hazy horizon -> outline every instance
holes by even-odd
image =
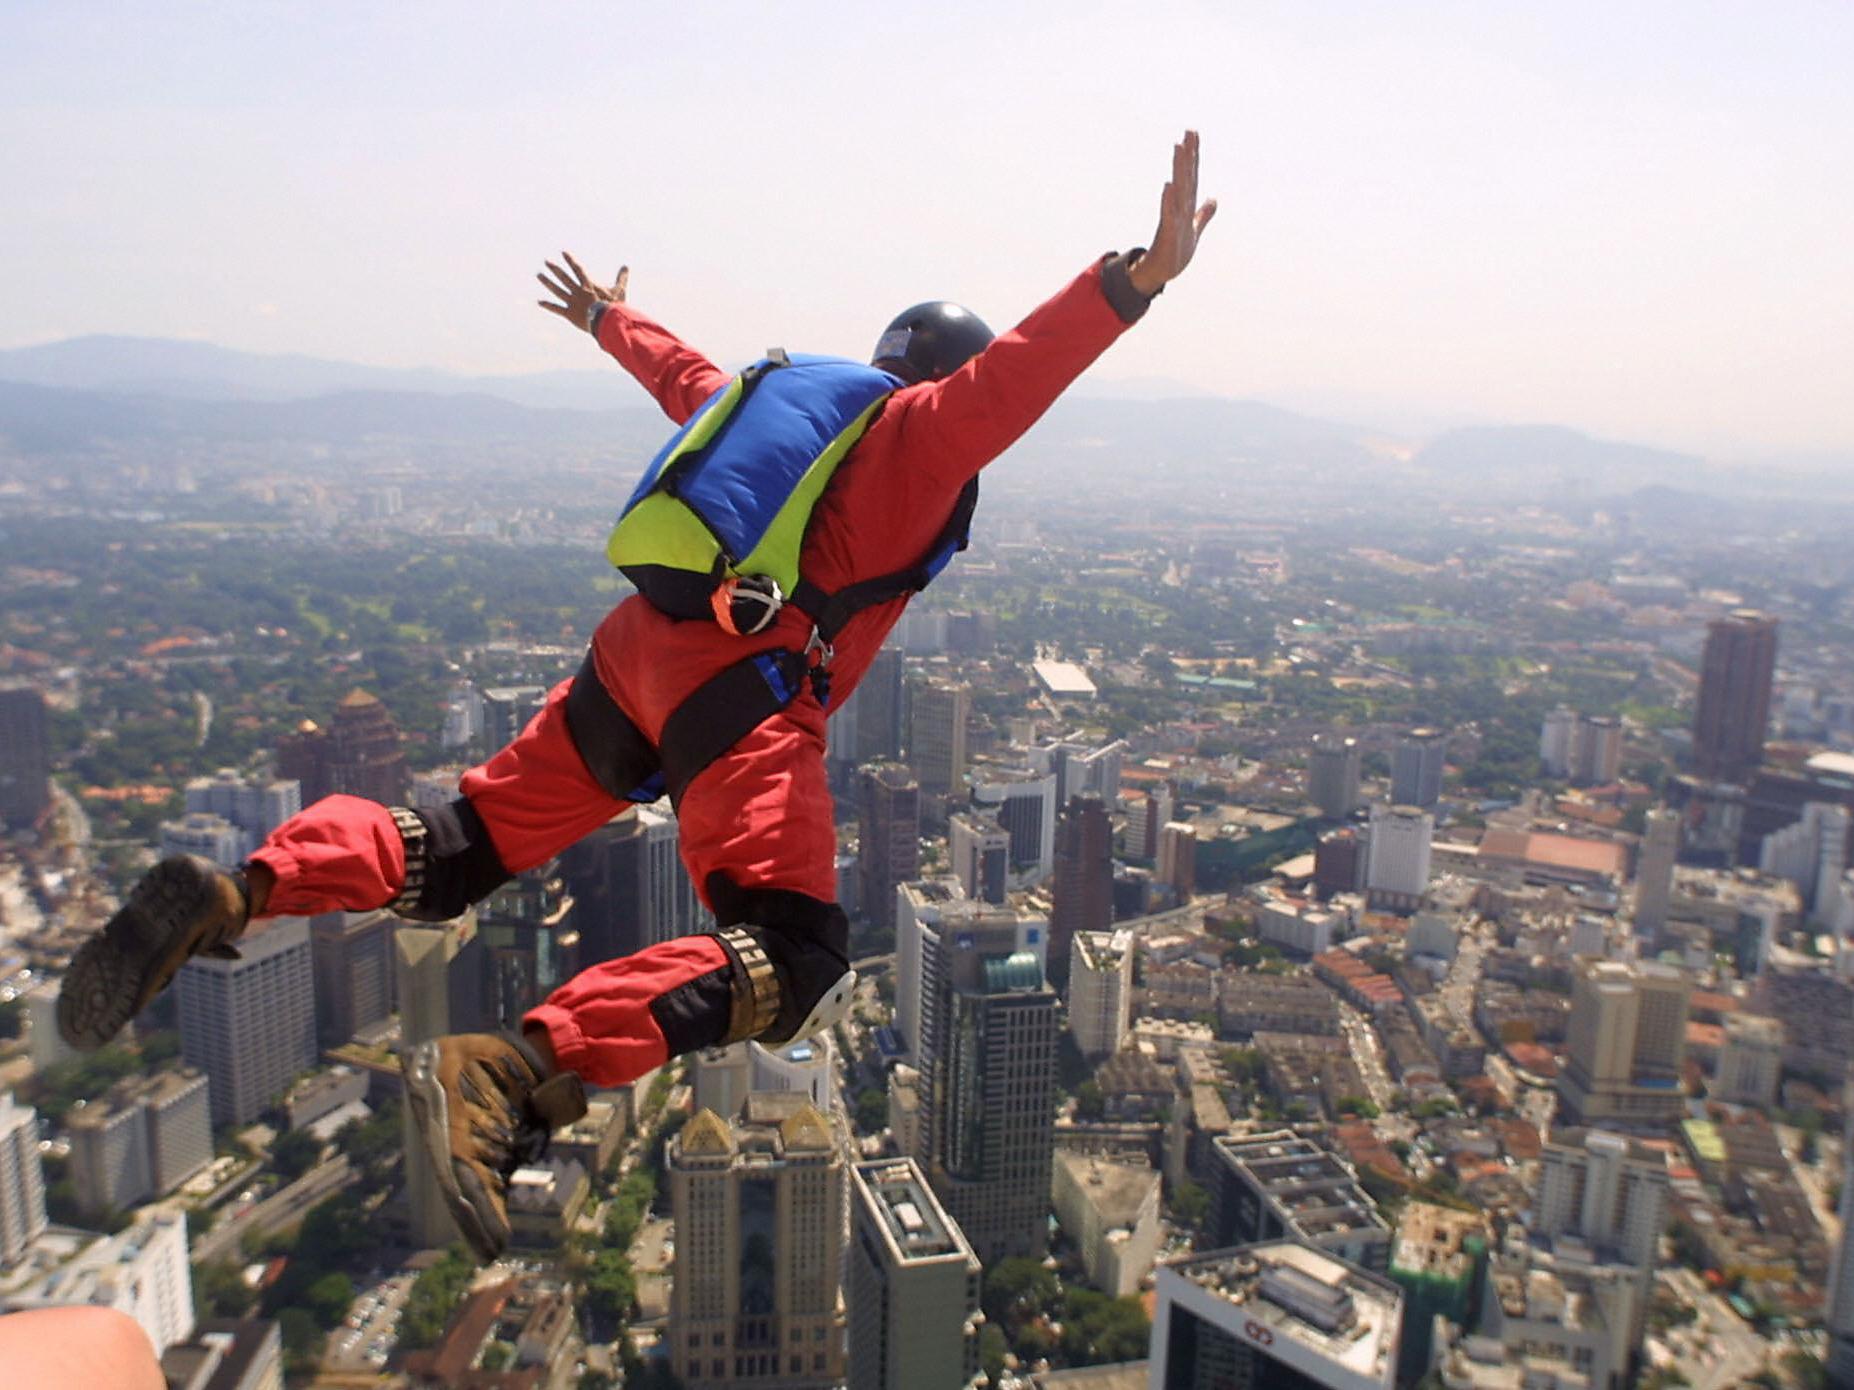
[[[527,21],[482,5],[422,12],[201,6],[177,16],[110,4],[0,17],[0,177],[13,195],[0,246],[13,275],[0,348],[96,333],[203,340],[235,349],[483,375],[599,367],[587,343],[533,306],[540,258],[570,246],[599,277],[631,264],[633,301],[722,362],[747,359],[772,342],[856,354],[902,303],[947,294],[1006,328],[1101,251],[1148,235],[1170,141],[1188,124],[1204,132],[1204,190],[1223,204],[1195,265],[1094,372],[1101,389],[1143,378],[1388,426],[1399,420],[1542,422],[1722,457],[1854,453],[1854,262],[1847,256],[1854,140],[1842,79],[1854,54],[1854,10],[1798,2],[1758,8],[1664,3],[1551,7],[1159,4],[1134,14],[1102,4],[884,12],[824,3],[764,11],[701,2],[650,15],[563,5]]]

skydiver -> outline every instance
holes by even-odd
[[[848,1006],[848,919],[835,901],[835,833],[825,765],[825,691],[816,684],[683,775],[677,806],[682,859],[718,928],[590,966],[525,1016],[519,1036],[460,1034],[419,1045],[407,1063],[408,1096],[448,1205],[476,1254],[489,1262],[507,1243],[506,1180],[557,1128],[584,1113],[584,1085],[620,1086],[686,1052],[751,1039],[777,1045],[829,1028]],[[602,620],[579,675],[557,685],[517,739],[460,779],[460,796],[444,808],[411,810],[340,795],[323,798],[279,827],[236,873],[184,855],[156,864],[73,961],[60,997],[60,1029],[74,1047],[97,1048],[153,999],[191,955],[227,955],[250,923],[268,916],[389,908],[413,920],[444,921],[628,810],[650,762],[669,761],[665,727],[710,682],[755,652],[816,658],[818,625],[794,603],[730,632],[719,622],[678,620],[634,594]],[[959,306],[934,302],[903,313],[879,338],[873,364],[901,380],[817,500],[803,535],[803,575],[832,594],[891,571],[936,543],[977,472],[1016,441],[1189,263],[1217,205],[1197,202],[1199,140],[1191,131],[1175,146],[1152,246],[1103,256],[1001,338]],[[540,306],[593,336],[680,425],[730,382],[729,374],[628,303],[628,268],[603,287],[569,254],[538,277],[550,296]],[[854,690],[912,595],[904,593],[856,611],[825,646],[832,709]]]

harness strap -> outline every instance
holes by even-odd
[[[771,716],[786,708],[800,693],[809,675],[804,655],[787,649],[772,649],[730,665],[690,694],[665,721],[659,745],[665,790],[677,805],[693,778]]]
[[[570,687],[564,705],[570,735],[590,774],[603,790],[616,799],[648,803],[656,800],[664,793],[664,777],[658,752],[610,696],[598,676],[590,650]]]
[[[828,646],[856,614],[865,609],[924,589],[956,552],[966,548],[971,520],[977,504],[978,488],[976,477],[962,488],[949,519],[926,554],[911,565],[893,572],[853,583],[831,594],[802,576],[788,600],[813,620],[818,639]]]

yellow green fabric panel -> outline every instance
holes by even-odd
[[[703,573],[713,569],[720,548],[713,535],[684,503],[663,493],[651,493],[624,515],[611,532],[605,551],[612,565],[661,565]]]

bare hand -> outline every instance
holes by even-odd
[[[1149,248],[1132,267],[1129,275],[1136,289],[1149,297],[1185,270],[1195,252],[1199,236],[1215,214],[1218,204],[1212,199],[1197,205],[1199,138],[1196,131],[1187,131],[1182,141],[1174,146],[1172,176],[1162,192],[1159,224]]]
[[[549,274],[537,273],[537,280],[561,302],[538,300],[540,307],[565,319],[576,327],[590,331],[593,307],[600,303],[621,303],[625,301],[628,281],[628,266],[620,268],[613,286],[605,287],[593,283],[571,253],[563,252],[563,257],[571,273],[550,260],[545,262]]]

